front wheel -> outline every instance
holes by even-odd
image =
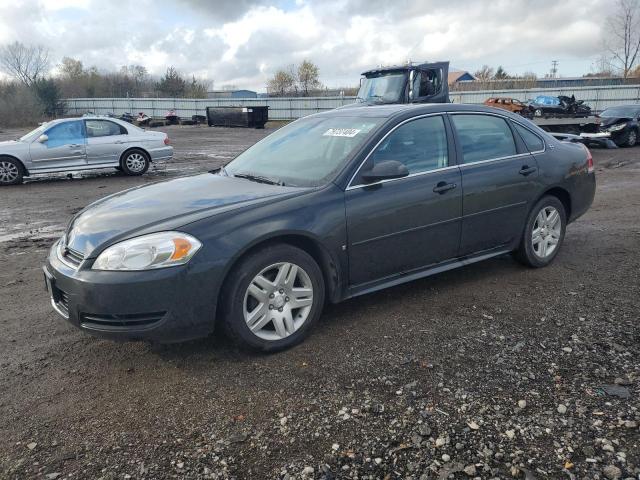
[[[324,283],[321,270],[312,257],[303,250],[287,245],[275,245],[250,254],[231,273],[222,294],[221,303],[222,321],[228,336],[235,342],[254,349],[265,351],[275,351],[288,348],[302,341],[309,333],[320,316],[324,303]]]
[[[619,136],[619,137],[615,142],[617,146],[622,147],[632,147],[636,145],[638,141],[638,133],[636,129],[630,127],[626,132]]]
[[[23,177],[23,170],[22,166],[19,162],[12,158],[8,157],[0,157],[0,186],[7,185],[13,185],[22,183]]]
[[[536,268],[544,267],[552,262],[559,250],[564,238],[566,226],[566,212],[564,206],[557,197],[548,195],[542,198],[534,207],[528,217],[523,236],[519,247],[515,254],[516,259],[525,265]]]
[[[136,176],[144,174],[148,170],[150,163],[149,159],[146,153],[140,150],[133,150],[126,152],[121,161],[121,168],[127,175]]]

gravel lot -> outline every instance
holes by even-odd
[[[640,149],[593,150],[599,183],[595,202],[588,214],[569,226],[562,250],[552,266],[538,271],[524,268],[506,256],[329,307],[309,340],[292,350],[272,355],[249,354],[230,347],[220,338],[169,346],[101,341],[71,328],[52,311],[43,284],[41,265],[47,249],[73,213],[95,199],[131,186],[216,167],[270,131],[192,127],[167,127],[176,151],[175,161],[140,178],[129,178],[113,172],[39,178],[21,186],[0,188],[0,332],[0,478],[156,479],[169,478],[302,478],[441,479],[450,478],[593,479],[640,478],[640,157]],[[0,139],[15,137],[20,131],[3,132]]]

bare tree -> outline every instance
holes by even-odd
[[[612,62],[612,66],[621,72],[625,79],[633,69],[638,59],[638,54],[640,50],[640,2],[637,0],[618,0],[615,13],[608,17],[606,22],[607,30],[605,33],[605,49],[610,54]]]
[[[289,71],[282,69],[276,72],[267,84],[267,90],[270,95],[277,96],[283,96],[286,94],[291,92],[295,87],[295,76]],[[292,71],[292,68],[288,69]]]
[[[31,86],[40,79],[44,77],[48,70],[50,62],[49,63],[50,50],[46,47],[41,45],[31,46],[27,46],[19,42],[15,42],[0,48],[0,68],[27,86]]]
[[[310,90],[316,90],[322,87],[319,78],[319,70],[317,65],[308,60],[304,60],[297,69],[297,79],[304,96],[307,96]]]
[[[474,73],[474,77],[478,80],[483,81],[487,81],[492,79],[494,75],[494,70],[493,68],[488,66],[489,65],[483,65],[479,70]]]

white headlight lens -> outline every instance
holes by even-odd
[[[108,270],[115,271],[120,270],[137,271],[168,267],[187,263],[203,245],[194,237],[180,232],[161,232],[142,236],[121,242],[105,249],[98,257],[94,263],[92,269],[97,270]]]
[[[622,124],[615,125],[609,128],[610,131],[618,131],[623,129],[627,126],[624,123]]]

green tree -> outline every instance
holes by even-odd
[[[65,110],[65,106],[58,86],[54,80],[50,78],[42,78],[35,81],[31,86],[40,102],[44,111],[45,115],[52,117],[56,116],[63,115]]]
[[[167,69],[165,74],[156,85],[158,92],[167,97],[183,97],[186,89],[186,83],[178,71],[172,66]]]
[[[509,76],[502,66],[499,66],[496,71],[494,75],[494,79],[498,80],[502,80],[510,78],[509,77]]]

